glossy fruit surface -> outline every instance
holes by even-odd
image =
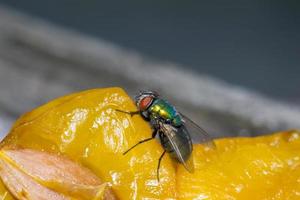
[[[100,177],[102,181],[107,182],[111,185],[113,190],[120,199],[139,199],[143,198],[158,199],[174,198],[176,193],[175,172],[171,159],[167,156],[162,163],[160,173],[160,184],[157,180],[156,171],[158,159],[163,151],[161,146],[158,141],[154,140],[144,144],[136,148],[124,156],[122,153],[139,141],[146,138],[151,137],[152,132],[149,125],[139,115],[131,117],[132,116],[116,111],[115,109],[132,111],[136,109],[135,105],[127,94],[121,88],[110,88],[106,89],[96,89],[73,94],[57,99],[34,110],[22,116],[14,125],[9,135],[1,144],[7,148],[31,148],[65,155],[89,168]]]

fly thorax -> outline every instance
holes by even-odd
[[[179,124],[180,119],[175,119],[175,121],[174,122],[174,118],[176,118],[177,113],[174,107],[166,101],[161,99],[156,99],[153,103],[151,107],[149,108],[150,112],[160,117],[160,118],[172,123]]]

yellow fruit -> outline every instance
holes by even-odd
[[[205,151],[200,145],[195,145],[194,156],[195,165],[196,169],[194,174],[188,174],[180,165],[177,174],[177,183],[178,199],[198,199],[221,200],[279,200],[300,199],[300,133],[296,131],[289,131],[268,136],[264,136],[253,138],[234,138],[220,139],[215,141],[217,146],[216,150]]]
[[[157,140],[150,141],[134,149],[125,155],[121,154],[140,140],[151,137],[152,132],[149,125],[139,115],[133,116],[116,111],[116,109],[132,111],[136,109],[135,105],[127,94],[121,88],[108,88],[106,89],[96,89],[69,95],[55,100],[32,111],[22,116],[14,125],[9,134],[2,143],[2,147],[10,148],[14,148],[18,147],[36,149],[65,155],[89,168],[100,177],[102,181],[110,183],[115,194],[121,199],[139,199],[143,198],[158,199],[175,198],[176,191],[175,176],[175,170],[169,157],[164,158],[160,171],[160,181],[158,184],[156,173],[158,159],[163,151],[162,147]]]
[[[195,145],[193,153],[195,164],[195,171],[192,175],[186,171],[181,164],[175,165],[168,155],[164,157],[160,171],[160,183],[157,182],[156,171],[158,159],[163,151],[159,142],[155,140],[142,144],[125,155],[121,154],[142,139],[151,137],[151,130],[149,124],[138,115],[132,116],[116,111],[117,109],[129,111],[135,111],[136,107],[128,95],[121,88],[109,88],[85,91],[59,98],[40,107],[22,116],[14,125],[8,136],[0,143],[3,149],[28,148],[66,155],[73,160],[92,170],[103,182],[108,182],[119,199],[198,199],[229,200],[250,199],[277,200],[300,199],[300,133],[296,131],[284,132],[272,135],[253,138],[228,138],[215,140],[217,148],[213,150],[206,150],[200,145]],[[9,194],[4,186],[0,182],[0,197],[6,194],[8,200],[13,199]]]

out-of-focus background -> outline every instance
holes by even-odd
[[[0,135],[6,134],[13,121],[21,114],[56,97],[72,92],[97,87],[122,86],[133,96],[139,89],[151,88],[158,91],[199,124],[209,131],[214,137],[238,135],[242,136],[257,135],[287,129],[300,128],[300,2],[296,0],[292,1],[215,1],[132,1],[58,0],[47,1],[29,0],[24,1],[14,0],[0,0]]]

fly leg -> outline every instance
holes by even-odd
[[[117,109],[116,110],[116,111],[121,112],[127,114],[129,114],[132,118],[133,115],[140,114],[140,111],[125,111]]]
[[[166,152],[166,150],[164,150],[164,151],[160,157],[158,162],[157,171],[157,177],[158,183],[160,181],[159,176],[159,172],[160,166],[162,159]]]
[[[157,130],[154,130],[152,134],[151,138],[148,138],[140,141],[136,144],[123,153],[123,155],[127,154],[128,152],[140,144],[144,143],[153,139],[154,139],[158,132]]]

